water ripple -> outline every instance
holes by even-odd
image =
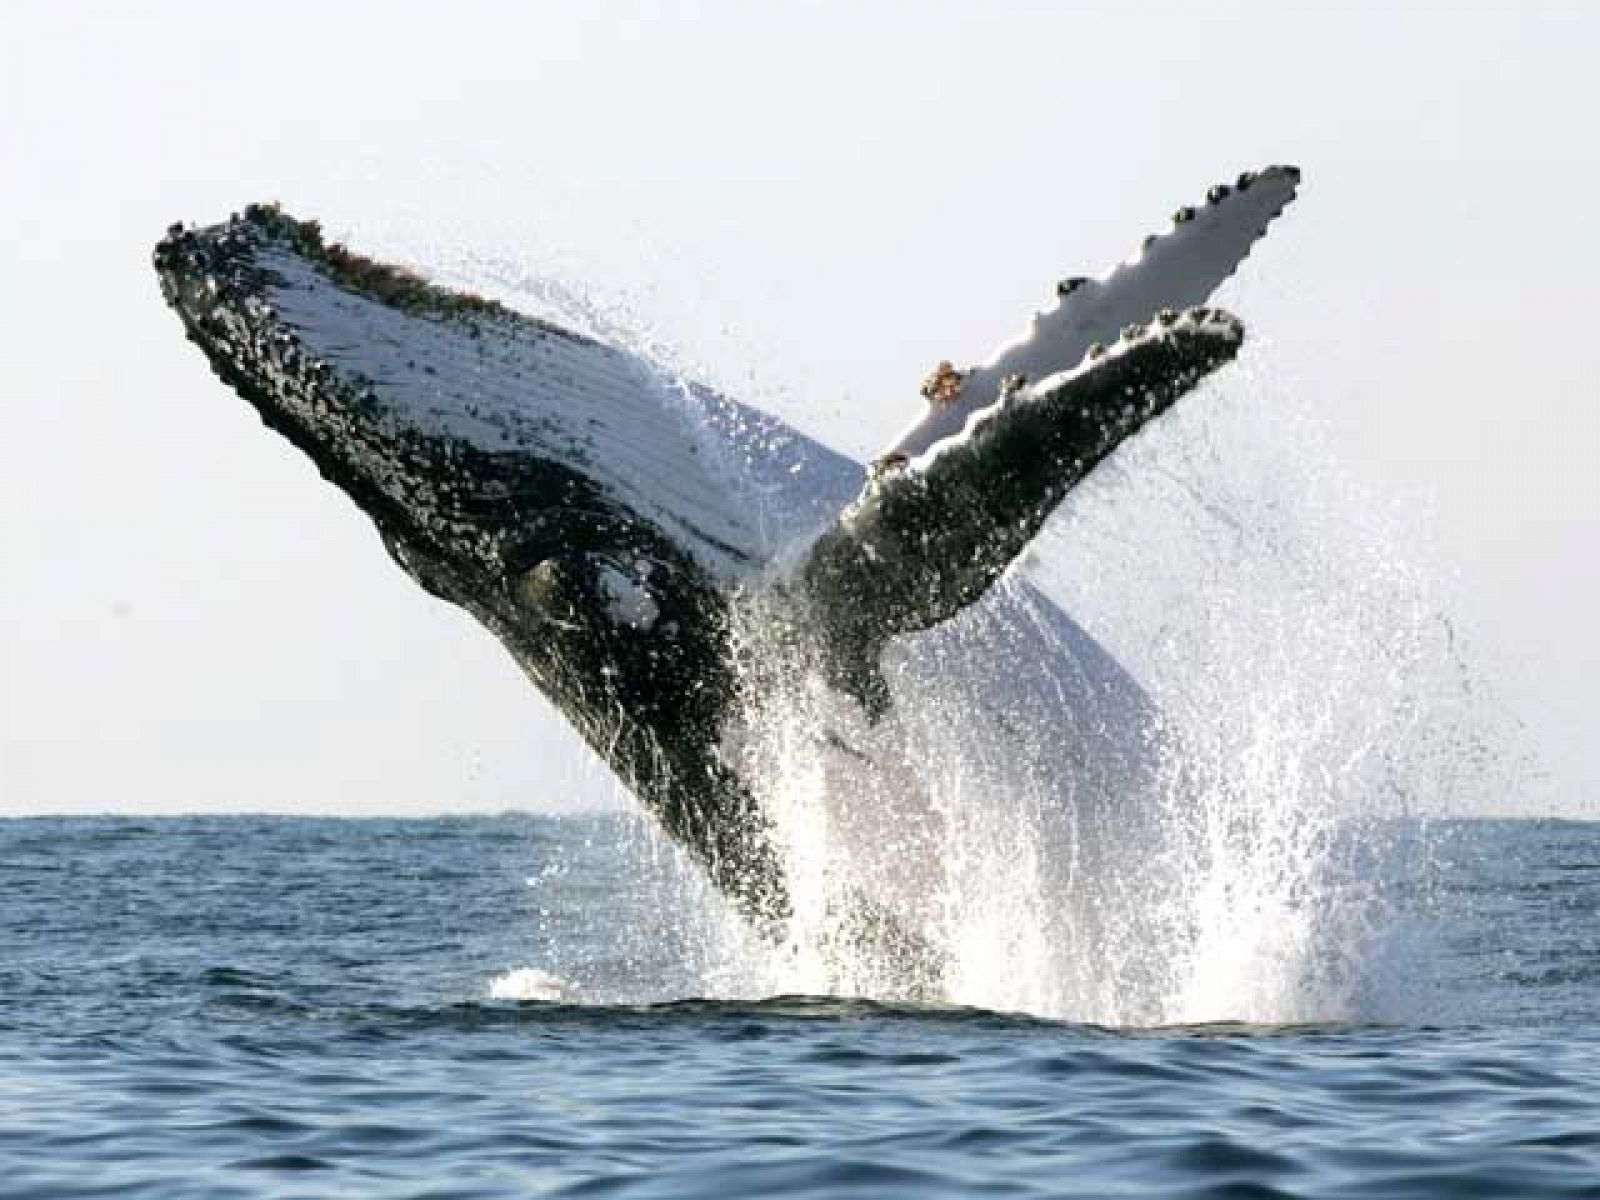
[[[1591,924],[1571,924],[1575,890],[1535,882],[1594,880],[1596,832],[1586,825],[1497,827],[1451,883],[1463,903],[1424,963],[1465,1000],[1466,1021],[1423,1023],[1207,1024],[1126,1030],[977,1008],[808,995],[680,999],[694,983],[668,939],[654,957],[618,956],[609,920],[563,915],[558,942],[528,901],[526,881],[558,850],[581,863],[594,833],[507,818],[442,822],[0,822],[0,880],[7,882],[6,957],[0,975],[0,1196],[187,1198],[356,1195],[471,1199],[520,1196],[675,1198],[715,1195],[926,1197],[1160,1195],[1182,1197],[1600,1197],[1600,958]],[[554,993],[547,999],[490,998],[492,983],[519,969]],[[597,859],[579,891],[591,899],[611,876]]]

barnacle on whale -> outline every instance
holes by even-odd
[[[920,387],[920,393],[934,405],[946,405],[952,403],[959,394],[965,375],[956,369],[950,361],[944,360],[925,378]]]

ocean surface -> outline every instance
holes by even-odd
[[[0,1194],[11,1196],[285,1197],[744,1196],[1600,1197],[1600,824],[1472,821],[1434,827],[1410,877],[1384,889],[1383,929],[1365,949],[1383,983],[1329,1002],[1326,1018],[1254,1024],[1216,1023],[1119,1028],[1024,1012],[755,992],[716,955],[677,863],[628,816],[506,816],[404,821],[262,818],[0,820]]]

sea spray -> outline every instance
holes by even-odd
[[[767,973],[795,989],[895,995],[898,981],[836,934],[840,911],[856,894],[879,895],[935,947],[942,1000],[1120,1025],[1355,1020],[1411,1014],[1434,999],[1395,966],[1393,947],[1409,936],[1394,905],[1402,891],[1413,906],[1431,868],[1425,816],[1459,799],[1465,758],[1479,774],[1496,759],[1451,628],[1431,594],[1431,579],[1402,541],[1404,525],[1341,470],[1311,417],[1246,375],[1209,390],[1076,497],[1037,551],[1034,571],[1146,684],[1150,712],[1084,712],[1085,695],[1029,697],[1010,711],[967,662],[1003,663],[1011,691],[1032,665],[1007,656],[1007,639],[1035,603],[1011,583],[922,645],[892,644],[884,663],[897,703],[867,756],[837,750],[841,705],[776,646],[758,669],[764,680],[798,672],[803,682],[761,689],[745,736],[761,746],[751,776],[779,826],[798,902],[788,945]]]
[[[779,944],[754,935],[669,843],[638,821],[629,855],[640,886],[659,893],[647,928],[618,932],[622,940],[670,939],[683,970],[675,979],[640,980],[641,994],[919,994],[880,946],[851,932],[864,903],[914,931],[939,960],[937,999],[1123,1026],[1237,1020],[1277,1023],[1426,1015],[1436,1003],[1405,966],[1428,953],[1398,909],[1424,903],[1434,856],[1423,817],[1448,808],[1468,787],[1493,788],[1502,757],[1457,638],[1413,546],[1414,515],[1381,503],[1340,469],[1317,420],[1282,386],[1241,368],[1202,389],[1091,475],[996,594],[942,629],[887,648],[884,665],[897,705],[883,728],[866,728],[848,701],[827,691],[754,605],[736,632],[747,687],[742,726],[733,739],[782,845],[794,913]],[[1019,704],[967,670],[972,662],[1001,663],[1008,676],[1028,676],[1038,665],[1005,653],[1020,626],[1036,649],[1045,623],[1019,577],[1040,583],[1142,683],[1148,704],[1034,687]],[[627,312],[572,306],[570,295],[498,273],[497,281],[559,317],[675,363],[652,333],[630,336]],[[1070,640],[1055,647],[1064,662],[1085,649]],[[852,753],[840,727],[870,752]]]
[[[887,648],[882,662],[894,704],[876,723],[811,671],[804,634],[787,633],[781,595],[746,609],[738,644],[747,687],[745,711],[730,740],[782,847],[793,907],[785,942],[770,963],[786,989],[951,1001],[1039,1012],[1064,1012],[1090,988],[1112,997],[1129,993],[1125,980],[1107,978],[1108,932],[1123,930],[1096,911],[1112,852],[1141,824],[1136,808],[1123,803],[1147,766],[1149,710],[1079,632],[1046,615],[1037,594],[1008,583],[945,627]],[[1004,672],[985,675],[975,665],[999,661]]]
[[[1039,555],[1055,595],[1110,643],[1149,689],[1161,712],[1163,759],[1156,790],[1163,883],[1154,922],[1171,963],[1169,990],[1157,1006],[1161,1023],[1224,1020],[1279,1022],[1387,1018],[1428,1006],[1422,981],[1393,972],[1389,943],[1406,937],[1396,900],[1415,906],[1433,868],[1426,818],[1458,804],[1467,785],[1491,788],[1501,760],[1492,716],[1480,701],[1418,544],[1415,513],[1381,501],[1340,467],[1317,419],[1271,381],[1243,372],[1201,392],[1076,495]]]

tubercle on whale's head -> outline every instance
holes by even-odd
[[[294,221],[271,206],[255,205],[221,225],[195,230],[174,224],[154,250],[154,261],[164,296],[183,321],[188,337],[205,353],[215,373],[249,402],[264,422],[306,454],[324,477],[341,488],[373,519],[396,561],[424,587],[453,601],[484,593],[482,575],[498,567],[502,540],[490,522],[467,520],[471,502],[466,481],[479,491],[504,485],[468,469],[471,447],[444,440],[431,441],[382,398],[371,380],[336,369],[305,343],[298,328],[274,303],[271,252],[278,248],[311,261],[328,254],[315,223]],[[415,285],[399,272],[357,268],[355,274],[397,300]]]

